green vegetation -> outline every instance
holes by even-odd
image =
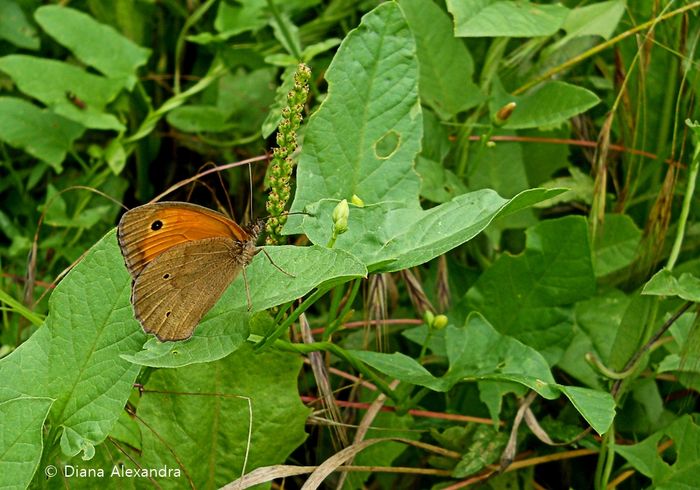
[[[273,480],[290,488],[467,488],[700,488],[697,392],[700,387],[700,260],[699,203],[694,193],[700,160],[699,87],[700,1],[398,0],[394,1],[307,0],[77,1],[45,6],[37,0],[2,0],[0,15],[0,487],[73,488],[246,488]],[[235,215],[238,222],[266,219],[266,245],[185,342],[161,342],[143,332],[130,305],[131,283],[113,230],[122,211],[154,199],[196,202]]]

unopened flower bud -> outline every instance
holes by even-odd
[[[503,126],[510,117],[515,109],[517,104],[514,102],[509,102],[499,109],[495,115],[494,122],[496,126]]]
[[[339,234],[343,233],[348,230],[349,207],[347,200],[344,199],[338,203],[332,214],[332,217],[334,225],[334,233]]]
[[[432,327],[437,330],[440,330],[446,327],[448,323],[448,318],[447,316],[443,314],[438,314],[440,315],[435,316],[434,320],[432,324]]]

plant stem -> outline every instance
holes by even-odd
[[[411,397],[408,397],[405,401],[401,403],[401,409],[397,408],[396,412],[399,416],[407,414],[409,410],[410,410],[417,406],[420,401],[426,396],[431,393],[434,393],[430,389],[425,387],[421,387],[415,395]]]
[[[672,270],[678,258],[681,248],[694,193],[698,171],[700,167],[700,141],[696,145],[691,164],[681,212],[678,223],[676,235],[668,261],[666,267],[668,270]]]
[[[612,465],[614,458],[614,448],[615,444],[614,431],[614,425],[603,437],[598,458],[595,474],[594,485],[595,490],[605,490],[612,470]]]
[[[313,294],[305,299],[300,306],[279,325],[272,334],[266,337],[265,341],[256,346],[256,350],[261,351],[269,347],[274,342],[291,326],[293,322],[297,320],[300,315],[304,312],[327,292],[330,288],[318,288]]]
[[[655,342],[670,328],[673,323],[695,303],[688,301],[668,319],[650,339],[641,348],[637,350],[624,367],[622,372],[624,373],[636,367],[637,363],[644,353],[646,353]],[[614,384],[610,394],[617,399],[623,379],[618,379]]]
[[[180,82],[181,74],[181,66],[186,36],[189,30],[194,24],[198,22],[207,11],[215,2],[217,0],[208,0],[203,4],[190,16],[186,20],[179,34],[176,42],[175,51],[174,83],[173,90],[174,94],[179,94],[181,90]]]
[[[322,340],[327,341],[330,337],[337,329],[341,324],[343,320],[352,307],[353,302],[356,297],[360,287],[361,283],[361,279],[357,278],[354,282],[349,296],[343,308],[340,313],[336,316],[334,321],[324,330]]]

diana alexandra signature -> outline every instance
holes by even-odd
[[[122,465],[114,465],[109,473],[109,477],[130,478],[168,478],[173,477],[178,479],[181,475],[181,470],[178,468],[171,468],[166,466],[158,468],[129,468]],[[93,477],[102,478],[106,476],[107,472],[102,468],[83,468],[71,465],[66,465],[63,469],[63,475],[68,478],[72,477],[83,478]]]

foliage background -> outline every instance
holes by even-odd
[[[326,478],[329,486],[460,487],[486,480],[492,488],[698,487],[696,404],[699,340],[695,302],[699,299],[695,182],[697,175],[698,2],[649,0],[533,2],[501,0],[297,1],[79,1],[48,5],[30,0],[0,2],[0,245],[2,320],[0,335],[0,486],[219,487],[256,468],[279,464],[336,466],[349,459],[333,455],[345,446],[357,450],[353,470]],[[159,343],[143,334],[128,305],[130,283],[112,230],[121,211],[114,201],[137,206],[210,165],[252,159],[251,174],[234,167],[219,172],[239,221],[249,215],[248,188],[253,188],[253,210],[263,210],[268,188],[265,165],[299,61],[312,67],[294,183],[292,211],[285,229],[293,245],[267,248],[285,276],[260,254],[247,271],[254,308],[249,313],[240,277],[186,343]],[[193,201],[226,210],[218,178],[207,177],[172,192],[167,199]],[[130,478],[66,476],[66,470],[169,468],[181,473]],[[330,244],[335,206],[351,197],[347,230]],[[489,466],[516,456],[519,460],[500,476]],[[306,477],[288,476],[287,484],[298,486]],[[273,338],[292,325],[291,337]],[[546,437],[569,444],[552,447]]]

